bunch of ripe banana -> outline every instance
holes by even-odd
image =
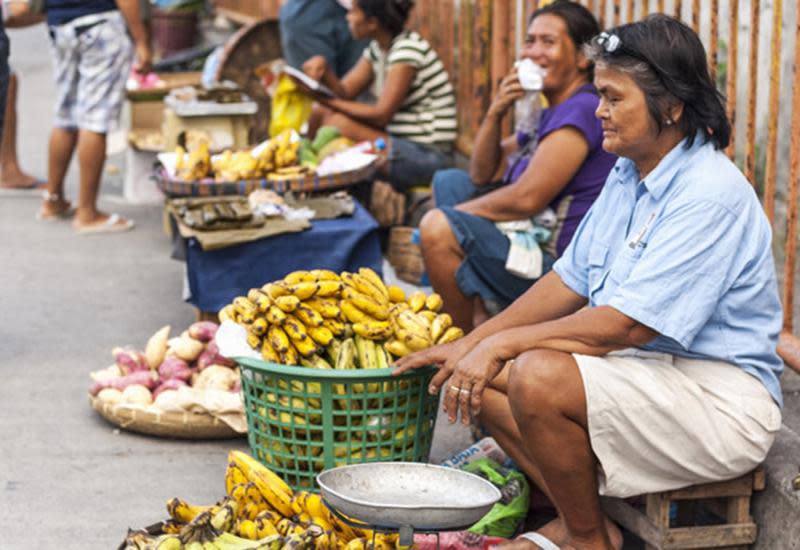
[[[239,451],[231,451],[225,477],[226,495],[218,504],[207,506],[195,506],[175,497],[167,502],[167,509],[171,518],[162,524],[163,535],[154,536],[142,531],[130,531],[126,540],[126,550],[171,550],[175,549],[206,550],[392,550],[395,546],[397,536],[381,534],[349,525],[331,513],[323,503],[319,495],[306,492],[293,493],[291,489],[280,477],[248,455]]]
[[[255,154],[251,151],[236,151],[226,150],[221,155],[210,156],[208,143],[204,140],[187,155],[183,147],[177,146],[176,176],[182,180],[193,181],[213,176],[216,181],[238,181],[244,179],[257,179],[262,178],[273,172],[284,174],[291,173],[300,168],[298,159],[299,139],[292,141],[292,130],[285,130],[270,140]]]
[[[328,270],[294,271],[282,280],[266,284],[259,289],[251,289],[246,296],[239,296],[219,312],[220,321],[232,320],[247,328],[249,345],[260,351],[265,361],[290,365],[302,365],[320,368],[386,368],[393,359],[438,344],[450,342],[462,336],[464,331],[452,325],[452,318],[446,313],[438,313],[442,306],[442,298],[436,293],[427,296],[422,292],[415,292],[407,300],[403,290],[395,286],[387,287],[376,273],[368,268],[360,268],[357,273],[344,272],[337,274]],[[321,355],[325,350],[332,363],[327,363]]]
[[[176,150],[177,159],[176,157],[175,173],[177,178],[186,181],[193,181],[202,179],[209,176],[211,168],[211,162],[208,142],[205,140],[201,140],[198,146],[188,154],[188,159],[184,147],[178,146]]]

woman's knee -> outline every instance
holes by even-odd
[[[419,225],[420,237],[423,248],[427,248],[448,243],[451,244],[455,241],[454,236],[447,217],[440,209],[434,209],[427,212],[422,218]]]
[[[555,412],[565,412],[566,405],[572,398],[569,394],[576,388],[573,376],[580,376],[574,365],[574,359],[567,353],[550,350],[539,349],[526,352],[516,358],[509,371],[507,390],[512,410],[523,410],[534,416],[551,414]]]

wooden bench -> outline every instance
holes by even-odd
[[[699,485],[677,490],[645,495],[631,499],[602,498],[603,509],[612,519],[643,540],[647,550],[726,548],[730,550],[745,550],[756,540],[757,526],[750,514],[751,497],[754,491],[762,491],[765,486],[765,471],[760,467],[750,473],[733,480]],[[677,514],[673,514],[673,504],[677,505]]]

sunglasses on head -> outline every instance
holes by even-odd
[[[664,75],[660,69],[649,59],[645,55],[630,47],[625,45],[617,34],[605,32],[601,32],[595,39],[596,43],[608,54],[626,55],[634,58],[646,64],[656,75],[666,88]]]

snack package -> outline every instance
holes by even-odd
[[[502,496],[500,501],[496,503],[486,515],[468,530],[473,533],[506,538],[511,538],[525,519],[528,512],[530,496],[530,487],[526,476],[516,469],[502,466],[490,458],[481,458],[464,465],[461,469],[480,476],[487,479],[500,489]]]
[[[312,100],[310,96],[300,91],[296,83],[288,75],[282,74],[278,77],[275,93],[272,99],[271,116],[269,132],[272,138],[288,128],[299,132],[311,114]]]

